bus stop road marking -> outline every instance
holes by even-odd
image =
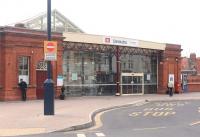
[[[192,126],[200,124],[200,121],[196,121],[198,122],[194,122],[189,125]]]
[[[147,111],[143,112],[134,112],[130,114],[129,115],[129,116],[134,117],[142,116],[145,117],[149,116],[156,117],[162,117],[171,116],[176,114],[176,112],[172,111],[166,111],[168,112],[162,111],[164,112],[156,111],[154,112],[150,111]]]

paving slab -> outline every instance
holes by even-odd
[[[140,95],[120,96],[100,96],[68,97],[64,100],[55,100],[55,115],[51,116],[44,116],[44,104],[43,100],[29,100],[25,102],[20,101],[0,102],[0,106],[1,110],[0,115],[1,122],[0,123],[0,136],[11,136],[33,134],[46,133],[63,130],[64,129],[69,129],[78,125],[83,125],[92,121],[92,117],[94,113],[99,111],[97,110],[103,110],[109,108],[131,104],[144,101],[146,100],[151,101],[182,100],[191,100],[195,99],[200,100],[200,93],[184,93],[182,94],[174,94],[173,98],[167,95],[155,94]]]

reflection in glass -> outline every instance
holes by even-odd
[[[67,94],[71,96],[94,95],[114,95],[116,91],[116,57],[114,54],[106,53],[91,52],[81,51],[64,51],[63,58],[63,67],[64,83],[66,87]],[[157,57],[150,56],[122,54],[120,58],[121,62],[121,73],[144,73],[144,93],[156,93],[157,89]],[[124,93],[127,94],[141,93],[141,78],[134,77],[130,78],[122,79],[126,84],[133,82],[138,85],[132,86],[128,85],[123,87]],[[129,90],[133,88],[135,90]]]

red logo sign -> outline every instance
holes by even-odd
[[[110,38],[106,37],[105,39],[105,43],[110,43]]]

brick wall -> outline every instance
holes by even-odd
[[[188,82],[188,91],[191,92],[200,92],[200,75],[197,75],[200,74],[200,58],[197,58],[195,53],[191,53],[190,56],[190,58],[185,58],[187,57],[182,58],[181,65],[182,66],[181,69],[182,71],[187,70],[191,70],[189,71],[196,70],[197,74],[196,75],[196,73],[192,75],[189,73],[187,78]]]
[[[29,64],[30,68],[29,70],[30,72],[29,76],[30,82],[27,93],[27,98],[30,99],[36,99],[36,68],[37,64],[39,61],[44,59],[43,54],[43,41],[47,39],[47,36],[45,32],[41,31],[32,30],[23,28],[8,27],[4,27],[2,30],[1,34],[4,34],[4,41],[0,44],[2,54],[1,55],[2,60],[0,65],[2,66],[0,70],[1,74],[0,72],[0,79],[1,77],[0,86],[2,82],[2,87],[0,93],[0,100],[20,100],[21,98],[21,92],[19,91],[18,84],[18,60],[17,60],[19,56],[28,56],[30,60]],[[62,72],[62,56],[61,58],[62,50],[62,34],[60,33],[53,33],[52,38],[52,40],[54,40],[58,41],[58,61],[53,63],[53,79],[55,83],[55,87],[56,85],[56,79],[58,74]],[[56,95],[58,95],[57,92]]]
[[[177,91],[178,92],[182,91],[181,90],[181,85],[180,87],[181,79],[180,77],[181,73],[181,52],[182,50],[180,45],[170,44],[166,44],[166,48],[164,52],[163,51],[162,59],[160,60],[158,72],[159,77],[158,78],[159,83],[158,93],[165,94],[167,89],[168,79],[169,74],[174,74],[174,79],[175,83],[177,82],[179,85]]]
[[[200,75],[192,76],[194,75],[190,75],[186,78],[188,78],[188,91],[191,92],[200,92]]]
[[[197,74],[200,74],[200,58],[197,58],[196,61],[196,66]]]
[[[181,70],[189,70],[190,66],[189,68],[189,59],[185,57],[184,56],[181,60]]]
[[[2,59],[3,61],[3,50],[2,45],[3,47],[4,34],[2,33],[0,33],[0,100],[4,99],[2,97],[4,96],[3,87],[4,84],[3,81],[4,83],[3,78],[3,69],[4,67]]]

